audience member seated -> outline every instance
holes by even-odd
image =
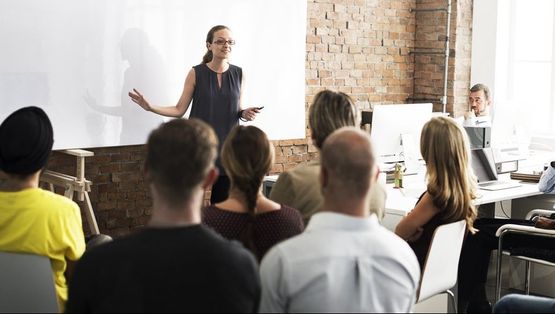
[[[485,288],[491,252],[498,249],[498,239],[496,232],[503,224],[516,224],[547,229],[555,229],[555,217],[537,217],[536,221],[515,219],[499,219],[483,218],[476,220],[475,227],[479,230],[476,234],[468,236],[463,246],[459,274],[459,303],[461,312],[478,313],[491,310],[491,305],[487,298]],[[549,249],[555,252],[555,239],[525,235],[510,234],[504,237],[504,247],[514,250],[521,250],[529,254],[533,251]],[[555,162],[552,162],[540,179],[539,186],[540,191],[547,193],[554,193],[555,187]]]
[[[152,216],[147,227],[137,233],[100,246],[86,253],[77,264],[69,289],[67,312],[256,312],[261,294],[256,259],[242,245],[228,241],[209,228],[201,225],[201,207],[205,188],[209,187],[219,176],[214,164],[218,145],[215,133],[207,124],[198,120],[175,119],[162,125],[151,133],[148,140],[145,168],[145,178],[149,185],[153,202]]]
[[[425,124],[422,131],[420,147],[423,158],[426,164],[427,176],[427,189],[419,199],[414,209],[397,225],[395,233],[409,242],[417,257],[421,268],[424,266],[425,261],[435,229],[441,225],[466,219],[468,230],[473,231],[473,223],[476,216],[476,209],[472,202],[475,197],[476,185],[476,179],[470,166],[470,158],[469,145],[466,133],[453,119],[445,117],[435,117]]]
[[[270,193],[270,199],[279,203],[285,204],[297,209],[302,213],[305,224],[309,221],[310,217],[323,206],[323,198],[319,184],[320,160],[314,160],[304,164],[300,165],[288,171],[281,173]],[[322,147],[325,139],[334,131],[342,127],[358,125],[356,118],[356,109],[351,97],[341,92],[335,92],[328,90],[317,93],[309,110],[309,123],[313,143],[319,151]],[[371,189],[370,198],[370,211],[376,213],[379,220],[383,219],[386,196],[385,188],[379,184],[374,184]]]
[[[323,192],[324,203],[320,211],[313,216],[303,234],[276,245],[264,258],[261,265],[262,296],[260,312],[410,312],[414,304],[420,275],[420,271],[416,257],[406,242],[379,224],[377,215],[371,212],[368,200],[369,190],[375,182],[377,170],[368,134],[350,126],[337,131],[325,141],[321,154],[320,188]]]
[[[491,93],[489,89],[486,85],[482,84],[476,84],[471,87],[469,95],[469,111],[466,112],[464,116],[464,126],[479,126],[484,127],[492,125],[492,98]]]
[[[533,296],[525,295],[511,294],[504,297],[499,300],[494,306],[493,313],[499,314],[512,313],[555,313],[555,299],[551,298]]]
[[[67,299],[67,282],[74,262],[79,259],[85,250],[85,243],[79,207],[76,203],[64,197],[39,188],[39,177],[47,162],[53,145],[53,129],[49,118],[42,109],[35,107],[27,107],[16,111],[6,118],[0,126],[0,170],[3,174],[0,180],[0,251],[35,254],[50,257],[60,310],[64,311],[65,303]]]
[[[273,164],[274,150],[265,133],[256,127],[252,126],[237,126],[230,133],[224,143],[221,156],[223,166],[231,182],[229,197],[224,201],[203,209],[202,222],[206,225],[211,227],[226,238],[239,240],[261,260],[268,250],[274,245],[303,231],[304,226],[301,214],[295,209],[269,200],[262,194],[262,182],[264,177],[270,170]]]

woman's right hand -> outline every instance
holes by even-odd
[[[152,111],[152,108],[150,104],[149,103],[139,91],[135,89],[133,89],[133,92],[129,92],[128,94],[132,101],[136,103],[145,110],[148,111]]]

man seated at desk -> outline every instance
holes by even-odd
[[[492,120],[492,111],[491,113],[492,101],[491,92],[487,86],[483,84],[476,84],[471,87],[469,97],[469,111],[465,115],[465,126],[491,126]]]
[[[486,85],[482,84],[476,84],[471,87],[469,97],[469,105],[468,110],[469,111],[465,112],[464,119],[458,119],[460,124],[461,122],[463,126],[491,127],[492,121],[492,113],[491,109],[492,105],[492,98],[491,93],[489,89]]]

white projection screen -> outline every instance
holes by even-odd
[[[133,88],[139,89],[152,104],[175,105],[181,93],[186,75],[192,66],[199,64],[206,50],[205,45],[206,34],[212,26],[222,24],[230,27],[237,43],[233,48],[231,63],[242,67],[245,74],[243,106],[265,106],[254,125],[261,127],[273,140],[305,137],[305,49],[307,5],[305,0],[220,0],[204,1],[170,0],[0,0],[0,120],[4,120],[10,113],[19,108],[32,105],[42,107],[50,115],[55,131],[55,149],[106,147],[139,144],[145,143],[148,133],[163,121],[162,117],[146,112],[128,99],[127,92]]]

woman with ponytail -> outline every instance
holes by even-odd
[[[302,217],[296,209],[279,204],[268,199],[262,194],[262,179],[270,170],[273,164],[274,150],[265,133],[256,127],[252,126],[237,126],[232,130],[224,143],[221,155],[223,165],[231,182],[229,197],[223,202],[211,205],[203,210],[202,217],[203,223],[211,227],[226,238],[238,240],[256,255],[259,261],[270,248],[281,241],[301,233],[304,228]]]
[[[218,25],[211,28],[206,37],[206,45],[207,51],[199,65],[193,67],[189,72],[186,78],[182,94],[176,105],[170,106],[159,106],[151,105],[141,93],[135,89],[129,92],[132,101],[136,103],[146,111],[150,111],[163,116],[179,118],[185,114],[192,102],[190,118],[197,118],[211,125],[216,132],[220,145],[224,142],[230,130],[238,124],[239,119],[250,121],[254,120],[259,110],[255,107],[243,109],[241,95],[242,95],[244,79],[242,69],[229,63],[232,47],[236,44],[231,31],[227,26]],[[227,198],[229,187],[229,180],[222,169],[219,157],[216,163],[220,171],[220,176],[212,188],[211,203],[219,202]]]

